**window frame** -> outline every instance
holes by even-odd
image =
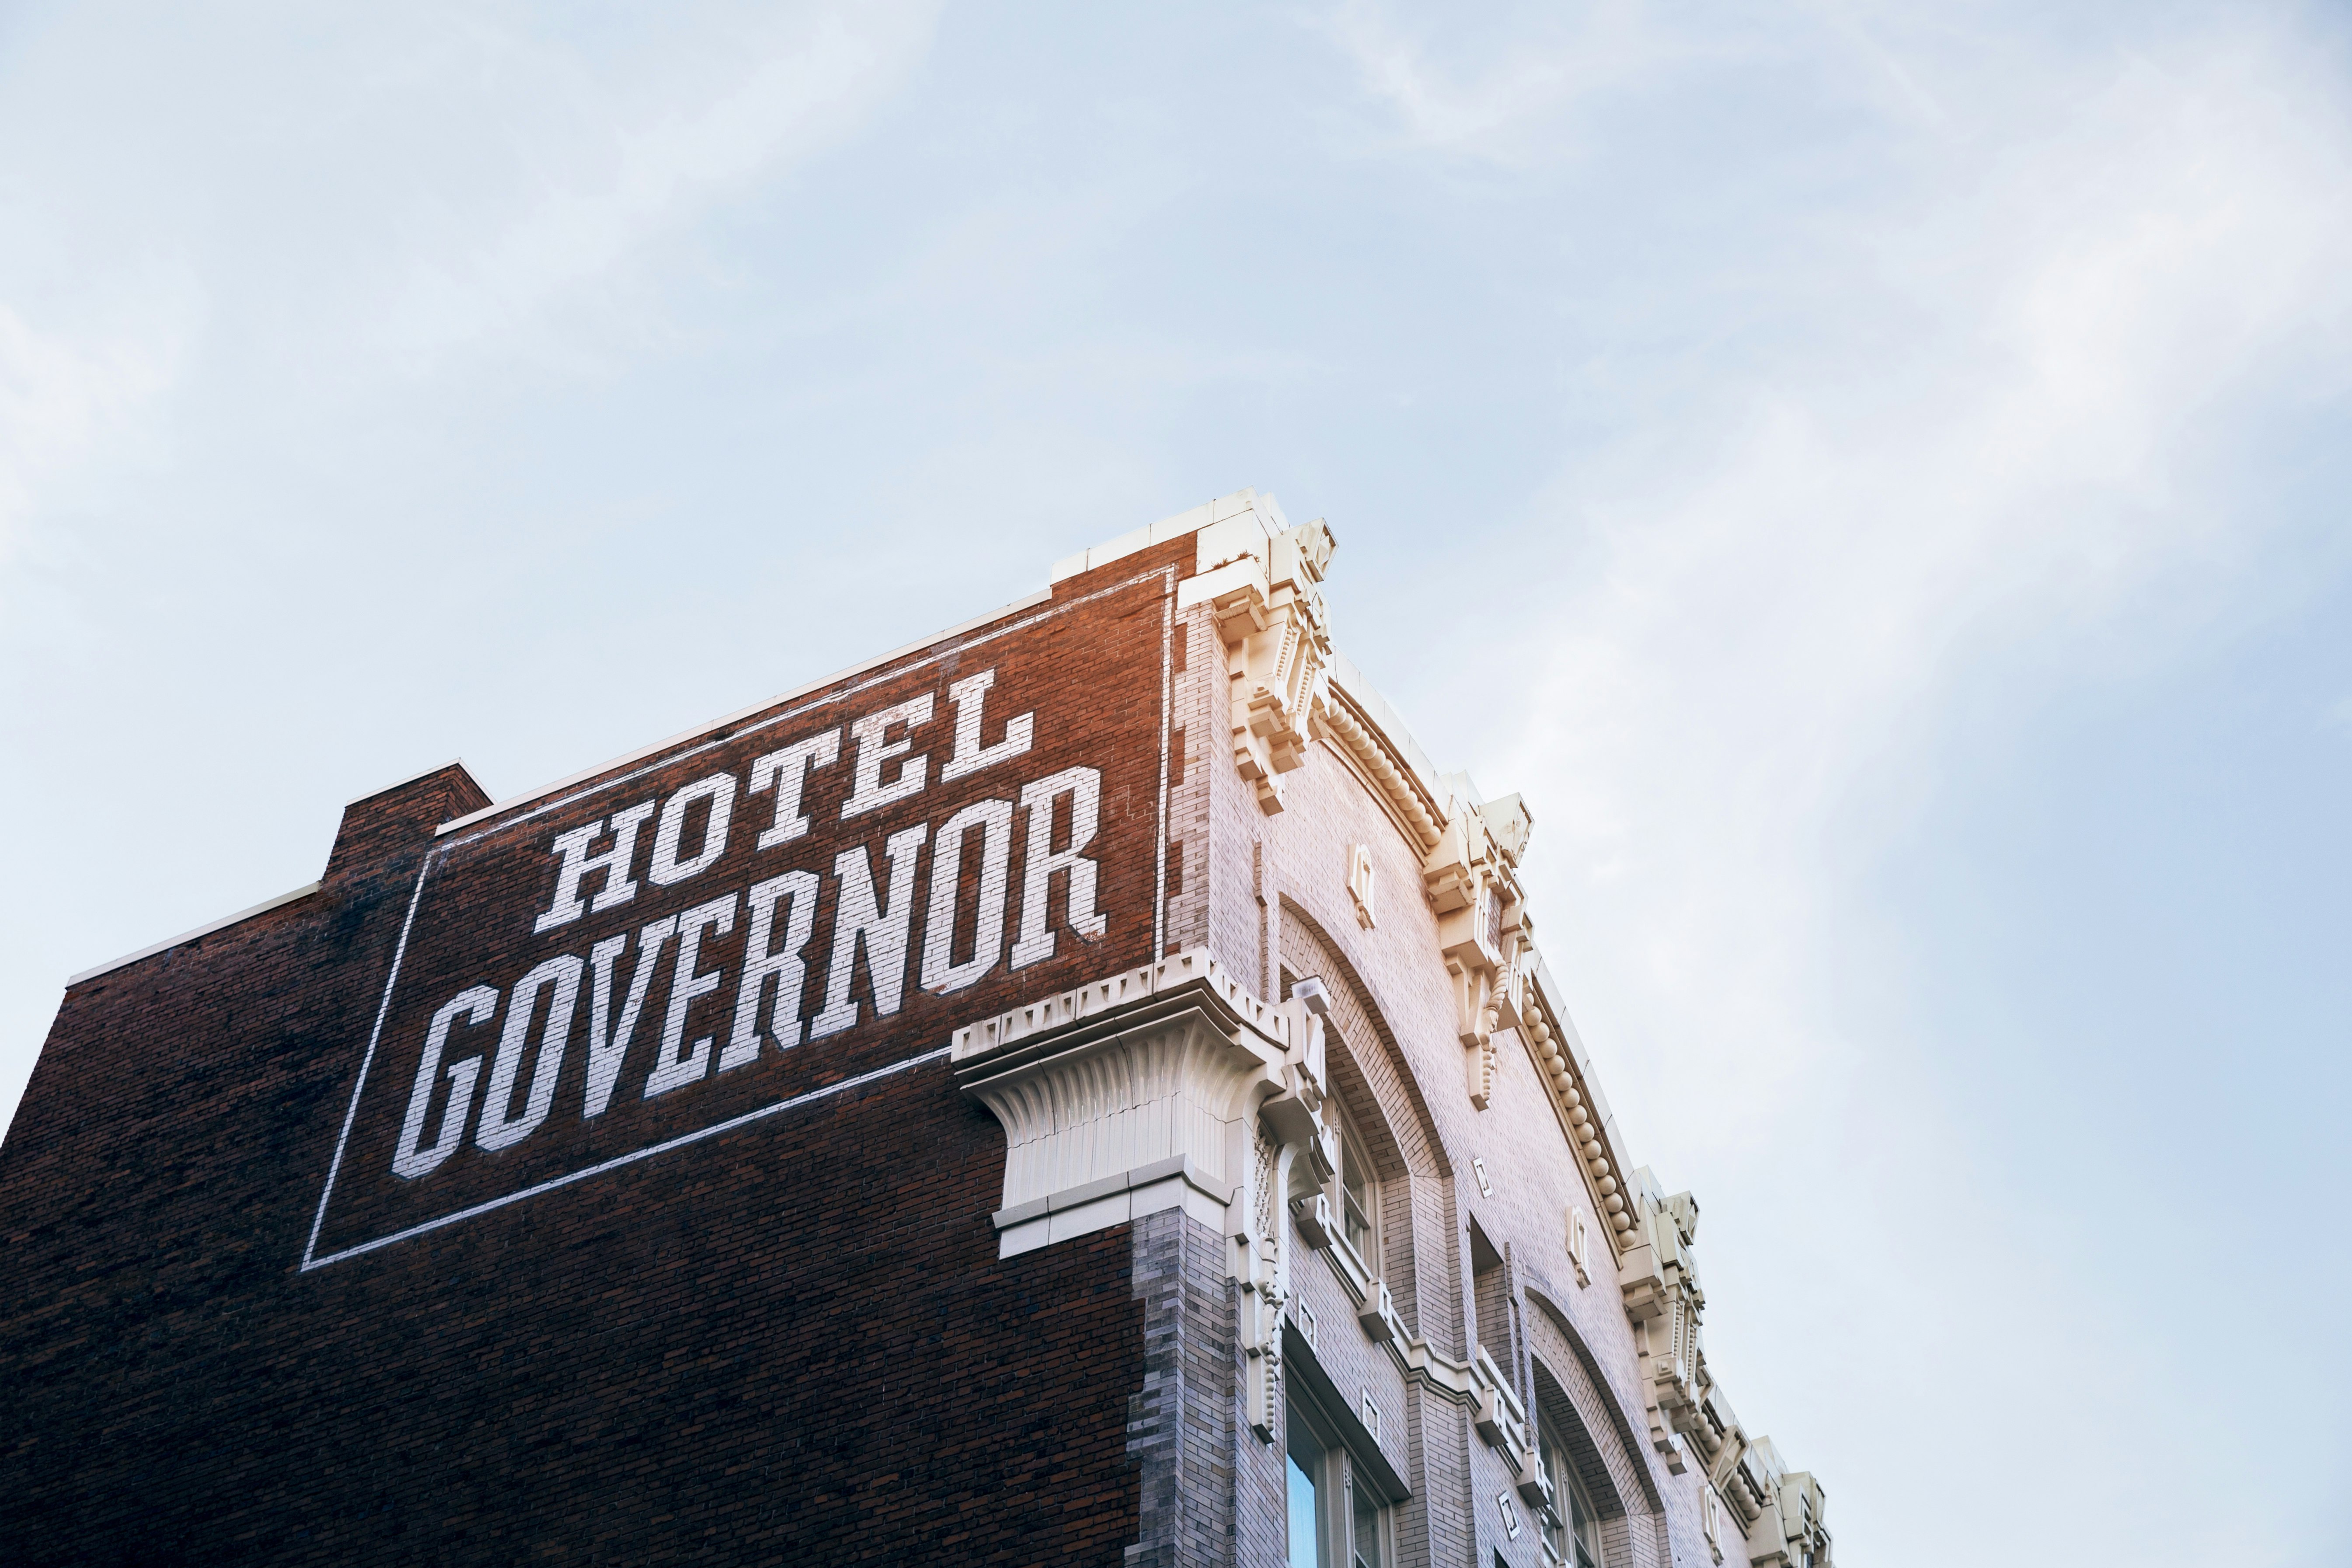
[[[1314,1394],[1286,1375],[1285,1385],[1285,1563],[1293,1562],[1288,1539],[1288,1466],[1295,1462],[1291,1422],[1300,1423],[1309,1441],[1320,1451],[1318,1471],[1309,1474],[1315,1489],[1319,1539],[1315,1557],[1318,1568],[1394,1568],[1393,1504],[1358,1466],[1346,1438]],[[1370,1553],[1360,1540],[1356,1506],[1359,1497],[1368,1500],[1373,1539]]]
[[[1548,1561],[1573,1568],[1606,1568],[1600,1538],[1600,1515],[1553,1421],[1539,1409],[1537,1413],[1538,1459],[1553,1489],[1552,1504],[1542,1510],[1538,1531]]]
[[[1340,1164],[1325,1191],[1340,1230],[1337,1239],[1345,1241],[1370,1278],[1383,1278],[1381,1264],[1381,1176],[1352,1110],[1336,1088],[1327,1087],[1326,1103],[1338,1135]],[[1360,1173],[1363,1198],[1360,1204],[1351,1198],[1347,1180],[1351,1171]],[[1363,1240],[1360,1243],[1353,1232],[1357,1212],[1364,1217]]]

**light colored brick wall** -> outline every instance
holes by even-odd
[[[1211,812],[1216,775],[1226,749],[1223,736],[1225,680],[1221,649],[1207,609],[1197,606],[1177,613],[1173,642],[1181,651],[1171,683],[1171,773],[1168,828],[1174,888],[1166,902],[1166,952],[1176,952],[1211,942]]]
[[[1686,1563],[1705,1563],[1695,1474],[1674,1478],[1648,1449],[1633,1342],[1599,1205],[1570,1148],[1548,1087],[1516,1034],[1501,1035],[1496,1089],[1486,1111],[1474,1109],[1434,918],[1422,891],[1422,857],[1358,775],[1325,742],[1286,779],[1286,810],[1269,817],[1228,766],[1233,810],[1218,818],[1214,866],[1253,897],[1265,879],[1251,852],[1271,857],[1273,892],[1283,907],[1280,963],[1295,975],[1320,975],[1334,994],[1334,1081],[1362,1129],[1383,1176],[1388,1242],[1381,1266],[1404,1320],[1448,1354],[1465,1358],[1482,1339],[1526,1402],[1536,1397],[1535,1363],[1585,1402],[1575,1413],[1608,1465],[1626,1512],[1612,1522],[1612,1567],[1647,1568],[1674,1561],[1669,1536]],[[1405,1562],[1541,1563],[1535,1518],[1522,1508],[1519,1538],[1508,1537],[1497,1494],[1517,1495],[1505,1457],[1473,1434],[1466,1411],[1422,1394],[1413,1427],[1419,1490],[1400,1539],[1418,1543]],[[1507,1304],[1482,1335],[1470,1280],[1466,1232],[1474,1221],[1506,1256]],[[1375,925],[1360,925],[1347,885],[1349,860],[1355,845],[1369,847],[1375,868]],[[1594,1216],[1589,1284],[1579,1287],[1567,1243],[1571,1205]],[[1479,1189],[1472,1161],[1484,1160],[1492,1193]],[[1239,920],[1228,940],[1245,953]]]

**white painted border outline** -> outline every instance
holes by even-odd
[[[315,1259],[306,1256],[301,1271],[311,1270],[401,1241],[686,1145],[717,1136],[782,1111],[793,1109],[949,1056],[952,1047],[942,1047],[811,1091],[744,1112],[722,1121],[604,1161],[503,1195]]]
[[[641,767],[545,802],[501,822],[435,847],[421,868],[299,1269],[306,1272],[705,1138],[764,1116],[947,1054],[945,1047],[671,1139],[320,1258],[314,1253],[405,954],[405,949],[425,885],[436,862],[457,849],[751,733],[832,704],[947,658],[1160,577],[1163,583],[1160,742],[1153,929],[1154,963],[1164,957],[1164,901],[1166,868],[1172,606],[1177,567],[1171,564],[1132,576],[1055,607],[956,643],[954,647],[878,672],[866,679],[712,739],[663,755]]]

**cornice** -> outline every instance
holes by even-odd
[[[1446,808],[1434,785],[1423,776],[1405,746],[1399,744],[1375,713],[1388,710],[1374,694],[1369,702],[1350,687],[1360,679],[1350,664],[1336,659],[1329,702],[1320,716],[1337,750],[1353,766],[1419,853],[1425,855],[1436,847],[1444,833]]]

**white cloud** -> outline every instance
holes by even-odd
[[[1353,0],[1321,17],[1321,27],[1355,66],[1362,89],[1391,110],[1405,143],[1513,163],[1547,153],[1543,134],[1586,100],[1639,79],[1668,54],[1685,51],[1691,44],[1650,25],[1643,7],[1631,0],[1609,0],[1571,9],[1548,8],[1517,19],[1505,47],[1485,53],[1462,47],[1465,17],[1450,15],[1416,32],[1381,7]]]
[[[151,277],[129,299],[106,301],[105,315],[79,330],[47,330],[0,297],[0,573],[26,548],[29,525],[44,499],[96,450],[128,429],[175,381],[187,349],[201,331],[201,306],[181,278]],[[21,595],[0,594],[0,621],[20,621],[31,612]]]
[[[1780,355],[1735,398],[1728,424],[1699,432],[1664,471],[1560,479],[1554,505],[1600,527],[1607,545],[1600,576],[1566,608],[1522,769],[1578,792],[1547,815],[1546,859],[1607,884],[1612,910],[1643,907],[1644,1015],[1679,1017],[1667,1028],[1720,1088],[1723,1132],[1751,1125],[1752,1093],[1822,1047],[1824,830],[1864,804],[1853,793],[1906,760],[1890,750],[1954,671],[2042,629],[2094,623],[2165,570],[2237,549],[2263,520],[2229,510],[2210,484],[2252,395],[2311,395],[2337,376],[2352,299],[2352,179],[2341,118],[2325,97],[2280,94],[2290,63],[2242,52],[2172,75],[2137,64],[2086,92],[2079,121],[2052,136],[1953,158],[1937,172],[1945,195],[1869,227],[1821,264],[1849,272],[1843,310],[1895,318],[1887,298],[1915,297],[1966,328],[1874,344],[1875,362],[1842,350]]]
[[[1859,89],[1895,172],[1825,216],[1790,253],[1742,258],[1740,315],[1682,324],[1723,342],[1768,321],[1769,342],[1689,405],[1702,415],[1671,438],[1580,457],[1528,519],[1529,539],[1594,538],[1577,589],[1544,605],[1549,653],[1517,721],[1524,739],[1481,770],[1535,804],[1539,918],[1622,1121],[1670,1187],[1718,1178],[1767,1235],[1704,1237],[1747,1269],[1716,1337],[1733,1397],[1803,1464],[1818,1463],[1868,1554],[1975,1562],[1981,1538],[1960,1531],[1944,1556],[1915,1532],[1949,1507],[1942,1480],[2004,1450],[2026,1469],[2002,1504],[2046,1555],[2185,1562],[2218,1547],[2163,1508],[2167,1482],[2244,1411],[2154,1407],[2168,1345],[2146,1279],[2091,1279],[2021,1233],[2014,1173],[1988,1167],[1885,1037],[1855,1038],[1857,1016],[1901,1027],[1905,935],[1876,920],[1865,880],[1937,783],[1939,703],[1972,671],[2137,612],[2152,585],[2191,569],[2227,570],[2267,525],[2229,500],[2248,425],[2341,388],[2352,305],[2352,153],[2339,87],[2288,38],[2253,25],[2014,72],[1999,49],[1959,37],[1910,47],[1846,21],[1834,51],[1872,64]],[[1360,67],[1419,144],[1513,157],[1584,88],[1570,73],[1524,62],[1456,68],[1457,89],[1406,46],[1348,13]],[[2104,1331],[2072,1340],[2047,1321],[2055,1298]],[[2021,1417],[2063,1399],[2066,1426],[2019,1431]],[[2255,1562],[2274,1543],[2260,1528],[2231,1550]],[[2083,1472],[2083,1444],[2133,1456]],[[1919,1441],[1888,1452],[1878,1420]]]
[[[512,132],[529,153],[543,140],[601,147],[601,155],[561,157],[552,175],[506,193],[509,210],[468,213],[448,243],[408,258],[376,333],[382,353],[421,369],[450,347],[511,331],[613,272],[633,251],[701,217],[715,205],[842,141],[897,89],[929,42],[937,5],[919,0],[913,4],[827,8],[786,17],[766,36],[698,60],[653,102],[610,106],[599,79],[550,72],[560,89],[541,99],[543,121]]]

